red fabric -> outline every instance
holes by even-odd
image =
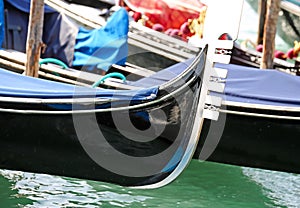
[[[204,5],[197,0],[124,0],[128,7],[134,11],[144,13],[149,19],[146,26],[150,27],[154,24],[158,23],[164,26],[165,29],[171,28],[175,28],[179,29],[181,25],[189,19],[198,18],[200,12],[200,8]],[[191,8],[184,7],[184,4],[188,4]]]

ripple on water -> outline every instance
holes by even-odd
[[[151,197],[144,196],[133,196],[125,189],[121,187],[112,185],[111,184],[107,185],[103,183],[98,183],[90,181],[73,179],[43,174],[25,173],[26,172],[14,171],[0,170],[0,174],[14,183],[12,189],[18,190],[18,197],[23,197],[32,200],[33,204],[26,205],[23,207],[97,207],[105,205],[110,205],[116,207],[127,207],[135,203],[143,204],[141,203]],[[91,182],[94,185],[90,185]]]
[[[300,206],[300,174],[294,174],[274,171],[254,169],[250,168],[243,168],[243,173],[256,183],[263,187],[264,193],[269,198],[273,201],[275,205],[282,206],[291,207],[295,207],[295,208]]]

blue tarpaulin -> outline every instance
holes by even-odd
[[[228,70],[228,76],[226,81],[225,94],[223,97],[224,100],[231,101],[246,103],[259,104],[269,105],[288,106],[300,106],[300,95],[299,91],[300,87],[300,77],[292,75],[286,73],[271,69],[264,70],[250,67],[246,67],[237,65],[229,64],[230,65],[222,64],[218,64],[217,66]]]
[[[5,70],[0,68],[0,76],[1,80],[0,85],[0,96],[15,97],[40,98],[62,98],[85,97],[112,98],[118,100],[140,101],[145,100],[154,99],[158,92],[158,88],[154,87],[138,90],[120,90],[98,89],[77,86],[51,81],[26,76],[16,73]]]
[[[146,77],[134,82],[129,83],[134,86],[144,87],[155,86],[161,85],[161,84],[166,82],[174,78],[184,71],[193,61],[195,59],[190,59],[188,60],[171,66],[152,75],[148,77]]]
[[[283,106],[300,106],[300,77],[298,77],[274,70],[263,70],[235,65],[229,64],[230,65],[217,64],[218,67],[228,69],[228,76],[226,82],[225,92],[222,96],[224,100],[237,102],[259,104]],[[90,30],[80,29],[76,39],[74,65],[80,66],[90,64],[96,64],[102,69],[107,70],[112,63],[124,64],[127,54],[128,15],[125,9],[121,9],[112,15],[104,27],[94,30]],[[27,97],[54,98],[59,98],[72,97],[74,93],[74,86],[65,84],[32,78],[9,72],[0,69],[0,75],[1,79],[0,86],[0,95],[4,96]],[[190,64],[192,60],[186,62],[177,64],[157,73],[154,75],[131,83],[132,85],[145,87],[150,89],[142,90],[140,95],[136,99],[145,99],[158,91],[157,86],[175,77],[179,74]],[[125,91],[97,90],[96,96],[108,97],[119,95],[121,100],[133,96],[129,93],[134,91]],[[19,0],[21,1],[5,0],[23,12],[29,13],[29,0]],[[3,37],[3,21],[0,16],[0,42]],[[46,13],[56,13],[53,9],[46,7]],[[0,0],[0,10],[3,2]],[[89,56],[95,56],[93,59]]]
[[[158,86],[175,77],[183,71],[192,60],[188,60],[188,63],[180,63],[170,67],[157,73],[152,76],[145,78],[135,82],[128,82],[128,84],[145,87],[144,90],[135,91],[109,90],[102,89],[97,90],[90,88],[86,88],[50,81],[24,76],[19,74],[0,69],[0,75],[1,79],[0,86],[0,96],[21,97],[50,98],[69,98],[75,96],[81,96],[92,95],[97,97],[108,98],[112,97],[122,100],[131,100],[134,96],[134,100],[144,100],[157,94],[158,90]],[[282,106],[300,106],[300,93],[298,92],[300,88],[300,77],[273,70],[262,70],[254,68],[230,64],[216,64],[217,67],[228,69],[228,76],[226,80],[226,85],[224,94],[215,94],[223,97],[224,100],[245,103],[260,104]]]
[[[129,22],[128,13],[123,7],[118,10],[108,19],[107,24],[102,27],[98,29],[92,30],[87,30],[83,28],[80,28],[77,36],[76,41],[74,57],[73,66],[80,66],[97,65],[97,68],[107,71],[112,64],[116,63],[121,65],[125,64],[128,53],[127,38]]]

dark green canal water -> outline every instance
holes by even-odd
[[[192,208],[196,207],[213,208],[235,208],[248,207],[252,208],[269,207],[291,207],[296,208],[300,207],[300,175],[294,174],[219,164],[207,162],[192,161],[190,165],[179,178],[170,185],[156,190],[136,190],[99,182],[38,174],[4,170],[0,170],[0,208],[13,207],[106,207],[128,207],[132,208],[149,207],[158,207],[167,208],[177,207]],[[255,41],[258,20],[255,12],[249,4],[245,2],[243,15],[239,37],[240,41],[249,38]],[[278,38],[276,40],[277,48],[285,50],[289,47],[284,43],[282,39]]]

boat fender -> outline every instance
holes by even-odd
[[[107,78],[111,78],[113,77],[121,79],[124,83],[126,81],[126,77],[122,74],[118,72],[113,72],[111,73],[104,75],[106,76],[101,77],[101,79],[94,83],[92,86],[94,88],[98,86],[104,82]]]

